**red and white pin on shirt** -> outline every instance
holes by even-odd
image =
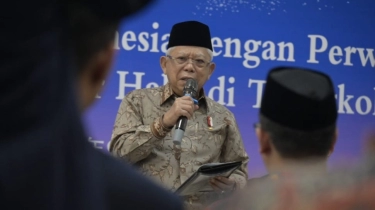
[[[208,116],[207,117],[207,124],[209,129],[213,129],[213,122],[212,117]]]

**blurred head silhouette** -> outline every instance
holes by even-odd
[[[70,20],[69,18],[72,34],[72,41],[74,49],[74,60],[77,65],[78,70],[77,74],[78,78],[78,93],[80,109],[83,111],[89,107],[93,102],[102,89],[103,83],[109,73],[115,53],[114,44],[115,33],[119,25],[119,21],[110,21],[100,18],[91,11],[90,9],[79,4],[70,4]]]
[[[325,161],[333,151],[337,135],[336,128],[337,113],[333,87],[331,79],[326,74],[313,70],[289,67],[280,67],[271,70],[268,75],[260,110],[259,117],[259,123],[256,124],[256,132],[259,142],[260,152],[268,171],[279,170],[289,163],[293,163],[304,162],[310,160],[321,160]]]

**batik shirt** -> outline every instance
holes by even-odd
[[[236,182],[237,189],[245,186],[248,175],[247,170],[248,155],[245,151],[242,140],[236,121],[232,112],[222,105],[205,96],[203,89],[200,92],[200,96],[198,101],[199,109],[194,112],[192,119],[188,120],[184,136],[181,142],[181,148],[175,148],[172,138],[174,130],[163,125],[162,121],[162,117],[172,106],[176,97],[168,84],[161,87],[141,89],[134,90],[126,95],[121,103],[118,111],[112,136],[110,148],[111,153],[137,166],[142,173],[156,181],[169,190],[174,191],[192,175],[202,164],[220,162],[244,161],[243,163],[231,176]],[[185,197],[186,202],[192,210],[194,206],[201,207],[214,200],[213,196],[208,193],[199,193],[197,194]]]

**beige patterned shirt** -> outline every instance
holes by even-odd
[[[247,178],[247,168],[248,156],[245,151],[240,133],[233,114],[225,107],[221,105],[209,98],[204,96],[203,89],[200,94],[199,104],[199,109],[194,112],[194,116],[188,122],[181,144],[181,150],[175,148],[172,140],[174,128],[170,129],[163,127],[161,120],[162,115],[169,110],[174,101],[175,97],[168,83],[167,85],[161,87],[135,90],[126,95],[121,104],[117,115],[110,146],[110,150],[115,156],[120,157],[139,167],[142,172],[169,190],[174,191],[185,181],[203,164],[217,162],[243,161],[243,165],[230,176],[237,182],[237,187],[241,187],[245,186]],[[193,206],[201,207],[215,200],[213,193],[201,193],[184,198],[189,205],[191,210]],[[209,129],[208,117],[212,118],[212,125]]]

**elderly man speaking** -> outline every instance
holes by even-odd
[[[170,190],[175,190],[185,181],[202,165],[208,163],[242,161],[242,165],[228,178],[224,177],[216,177],[211,180],[212,192],[202,192],[184,197],[186,205],[190,209],[201,208],[219,198],[220,193],[231,192],[245,185],[247,178],[247,168],[248,156],[244,149],[242,139],[233,113],[223,106],[204,95],[203,87],[214,71],[216,65],[212,62],[213,52],[209,27],[202,23],[195,21],[187,21],[173,25],[171,32],[166,55],[161,57],[160,62],[161,68],[168,78],[168,83],[162,87],[139,89],[128,93],[121,103],[116,119],[110,147],[111,153],[137,166],[143,173]],[[176,146],[173,141],[174,126],[181,116],[185,116],[188,120],[181,144]],[[188,79],[194,79],[198,86],[196,98],[184,95],[184,88]]]

